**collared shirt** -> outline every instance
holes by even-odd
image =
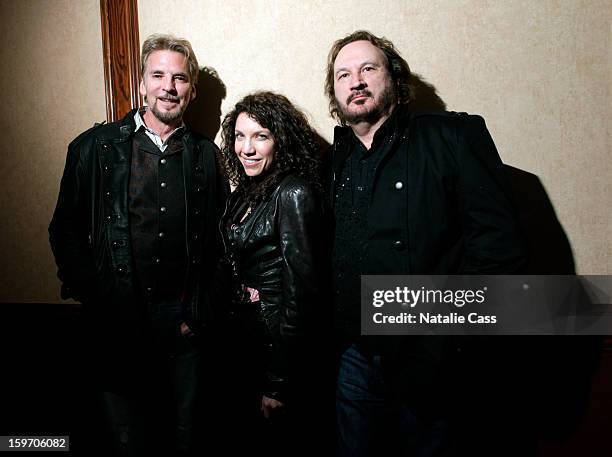
[[[336,312],[350,316],[354,324],[350,327],[358,329],[360,314],[360,274],[371,274],[370,267],[365,260],[368,250],[368,242],[372,234],[368,216],[376,171],[382,159],[390,146],[390,139],[399,129],[398,118],[400,109],[395,109],[391,116],[376,131],[369,151],[353,133],[349,141],[349,154],[340,172],[334,200],[335,230],[333,260],[335,304]],[[344,334],[352,332],[347,329],[337,329]]]
[[[143,117],[148,107],[144,106],[137,111],[134,116],[136,127],[136,133],[142,128],[144,129],[146,134],[153,142],[157,146],[161,152],[165,152],[168,146],[170,140],[177,132],[185,130],[186,127],[183,121],[181,125],[172,131],[165,141],[162,141],[161,136],[156,132],[148,127],[145,123]]]

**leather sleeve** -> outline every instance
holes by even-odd
[[[268,372],[268,388],[264,395],[284,401],[287,393],[287,381],[299,370],[306,338],[311,322],[317,318],[316,313],[321,300],[321,282],[319,278],[321,271],[322,238],[324,225],[320,201],[309,187],[298,183],[283,190],[280,197],[279,220],[279,233],[282,258],[282,297],[280,309],[279,335],[272,336],[276,341],[275,360],[270,364]]]
[[[283,290],[282,311],[280,327],[281,336],[286,340],[304,335],[305,324],[311,319],[309,315],[314,309],[319,295],[319,282],[317,277],[320,262],[319,255],[322,237],[320,231],[323,220],[318,200],[309,188],[300,186],[288,189],[281,194],[281,205],[279,213],[279,234],[283,262],[282,277]]]
[[[58,268],[58,276],[62,283],[62,290],[61,295],[63,299],[72,298],[82,302],[95,295],[95,268],[91,246],[90,217],[91,181],[91,173],[89,161],[92,154],[88,151],[84,153],[84,149],[91,141],[77,139],[69,146],[64,170],[60,185],[58,201],[49,227],[50,243]]]

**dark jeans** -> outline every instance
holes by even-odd
[[[169,455],[191,455],[194,451],[194,430],[200,378],[201,355],[194,341],[180,334],[180,315],[175,307],[170,305],[151,313],[151,327],[132,348],[125,348],[133,362],[125,373],[127,381],[123,389],[102,392],[102,400],[115,452],[122,456],[134,456],[160,454]]]
[[[339,455],[342,457],[399,456],[423,457],[451,455],[447,422],[443,420],[422,419],[414,414],[409,407],[396,400],[387,389],[381,371],[381,363],[379,355],[365,356],[354,343],[345,350],[341,357],[339,369],[336,396],[337,420]]]

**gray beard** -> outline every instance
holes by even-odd
[[[183,116],[186,106],[184,108],[174,112],[161,112],[154,107],[150,107],[152,114],[160,121],[165,124],[173,124],[181,120]]]

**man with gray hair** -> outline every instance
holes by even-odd
[[[140,92],[145,98],[147,106],[129,113],[120,121],[94,127],[79,135],[69,146],[57,204],[49,229],[51,246],[57,263],[63,298],[72,298],[81,302],[93,349],[92,360],[117,453],[121,455],[146,455],[150,453],[187,454],[193,451],[193,429],[199,381],[200,350],[197,343],[209,316],[209,281],[220,251],[217,224],[228,189],[225,180],[218,174],[215,143],[193,131],[183,123],[183,113],[196,94],[198,63],[189,41],[168,35],[151,35],[142,46]]]

